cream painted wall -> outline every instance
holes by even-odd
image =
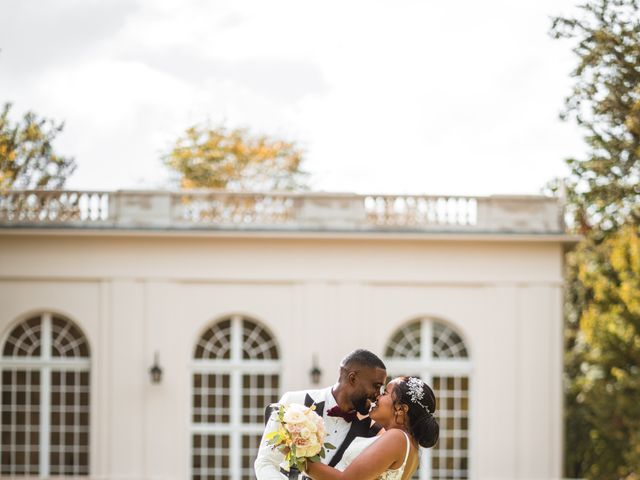
[[[452,324],[469,346],[472,363],[472,471],[474,479],[548,479],[561,477],[561,383],[562,361],[561,302],[562,245],[558,243],[414,240],[260,239],[112,236],[0,235],[0,333],[3,339],[13,324],[31,312],[54,310],[76,321],[88,336],[92,351],[92,473],[110,478],[188,478],[189,450],[190,361],[197,336],[215,320],[232,313],[245,314],[262,322],[277,337],[283,362],[282,378],[283,390],[308,388],[312,353],[317,351],[325,385],[334,381],[340,357],[354,348],[365,347],[382,354],[392,331],[409,321],[426,315]],[[150,385],[147,371],[157,350],[165,373],[161,385]]]
[[[161,279],[263,281],[270,282],[300,280],[334,281],[338,273],[340,281],[407,282],[463,283],[510,282],[561,282],[561,265],[559,259],[562,248],[558,243],[512,242],[504,241],[498,242],[363,240],[340,240],[216,238],[93,236],[2,236],[0,240],[7,249],[0,252],[1,274],[22,277],[49,275],[55,277]]]

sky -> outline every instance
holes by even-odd
[[[313,190],[365,193],[479,195],[506,194],[537,194],[552,177],[566,174],[565,157],[579,157],[585,150],[578,127],[559,119],[565,97],[570,93],[575,59],[570,41],[553,40],[548,34],[552,15],[575,13],[574,0],[469,0],[447,1],[419,0],[229,1],[199,0],[1,0],[0,5],[0,102],[13,102],[14,121],[28,109],[66,124],[55,143],[58,153],[75,157],[77,168],[66,187],[85,190],[158,189],[176,187],[160,159],[184,130],[195,123],[247,128],[255,134],[265,134],[296,142],[304,151],[305,167]]]

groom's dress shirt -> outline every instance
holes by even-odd
[[[329,387],[326,391],[326,396],[323,417],[325,424],[325,429],[327,433],[325,443],[329,443],[337,448],[343,443],[351,426],[351,423],[346,421],[344,418],[326,415],[328,411],[337,406],[337,403],[332,393],[332,387]],[[336,449],[326,451],[325,459],[322,460],[322,463],[328,464],[331,460],[336,452]]]
[[[324,402],[323,417],[327,434],[325,441],[337,447],[343,443],[352,425],[340,417],[332,417],[327,415],[327,411],[336,406],[337,403],[332,393],[333,386],[320,390],[289,392],[284,394],[278,403],[285,405],[291,403],[304,404],[308,394],[316,404]],[[257,480],[281,480],[285,478],[280,471],[280,465],[284,458],[282,454],[266,445],[265,436],[268,433],[277,429],[276,421],[268,420],[264,434],[261,440],[258,454],[254,464]],[[337,450],[327,450],[326,456],[321,462],[326,464],[330,462]]]

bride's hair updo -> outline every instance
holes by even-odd
[[[407,376],[397,378],[393,392],[394,405],[403,404],[408,406],[408,426],[413,437],[418,441],[419,445],[425,448],[433,447],[437,441],[439,436],[439,424],[433,415],[436,408],[436,402],[435,395],[431,388],[419,378]]]

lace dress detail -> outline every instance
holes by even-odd
[[[335,468],[341,471],[344,471],[352,461],[368,447],[373,444],[376,440],[380,438],[379,436],[378,436],[368,438],[362,437],[356,437],[345,451],[342,458]],[[399,468],[385,471],[375,480],[401,480],[405,469],[410,449],[410,441],[408,435],[404,432],[403,432],[406,438],[406,451],[403,463]]]

